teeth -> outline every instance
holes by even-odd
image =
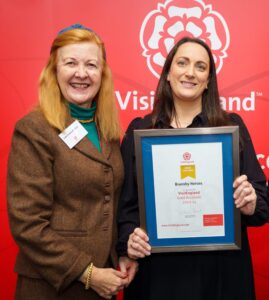
[[[85,83],[71,83],[71,86],[75,88],[85,88],[89,87],[89,84]]]
[[[192,87],[196,85],[195,83],[189,82],[185,82],[185,81],[181,83],[185,86]]]

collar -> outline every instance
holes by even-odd
[[[192,121],[192,123],[186,128],[193,128],[198,127],[207,126],[208,123],[207,118],[203,112],[201,112],[197,115],[196,115]],[[164,116],[160,116],[157,120],[156,124],[156,128],[172,128],[169,123],[168,125],[165,121],[165,120]]]

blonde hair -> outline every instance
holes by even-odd
[[[97,107],[95,115],[95,120],[100,133],[103,138],[108,141],[117,140],[120,138],[120,128],[115,98],[113,81],[110,69],[106,61],[104,44],[94,32],[83,29],[71,29],[57,36],[53,42],[50,52],[50,57],[39,78],[39,108],[43,113],[50,125],[62,131],[66,126],[66,119],[69,113],[68,103],[63,97],[57,81],[57,53],[59,48],[67,45],[85,42],[91,42],[96,44],[102,51],[102,61],[103,65],[101,86],[96,98]]]

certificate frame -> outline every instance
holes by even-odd
[[[134,137],[136,161],[136,165],[140,219],[140,227],[146,231],[149,237],[149,241],[153,253],[166,252],[212,251],[215,250],[241,250],[241,217],[240,210],[235,207],[233,197],[233,181],[239,174],[239,130],[238,126],[224,126],[222,127],[191,128],[173,129],[156,129],[134,130]],[[201,234],[201,236],[195,236],[195,232],[190,232],[190,236],[186,233],[181,232],[179,226],[179,237],[175,236],[159,236],[162,229],[159,224],[159,219],[156,215],[162,216],[162,209],[156,210],[156,199],[160,199],[154,185],[154,180],[155,176],[166,181],[166,177],[152,162],[158,161],[158,157],[155,153],[156,144],[159,149],[165,150],[173,148],[186,149],[191,146],[199,150],[201,147],[201,153],[206,149],[212,148],[213,145],[217,145],[221,155],[220,167],[222,171],[223,176],[220,182],[223,186],[220,205],[223,205],[223,214],[216,215],[215,221],[222,215],[222,233],[218,235],[214,233],[214,228],[218,228],[218,223],[217,226],[205,223],[207,219],[204,213],[201,228],[205,228],[205,230],[213,230],[213,236],[207,236],[206,232]],[[187,184],[186,178],[178,184]],[[196,221],[201,224],[199,213]],[[193,178],[188,178],[190,185]],[[168,214],[173,213],[168,210]],[[204,226],[213,226],[207,228]]]

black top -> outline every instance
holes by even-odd
[[[267,201],[265,177],[257,160],[253,145],[247,129],[239,115],[232,113],[230,117],[232,123],[239,126],[241,143],[240,158],[240,174],[246,174],[250,182],[256,190],[257,202],[255,213],[251,216],[242,215],[241,219],[242,239],[242,250],[236,251],[217,251],[182,253],[166,253],[152,254],[148,257],[139,260],[139,270],[133,282],[125,292],[125,299],[144,300],[173,299],[192,300],[228,300],[239,299],[250,300],[255,299],[252,266],[246,227],[263,225],[269,219],[269,206]],[[119,236],[117,248],[119,256],[127,255],[127,245],[128,237],[139,224],[138,192],[137,187],[133,130],[138,129],[144,129],[151,128],[151,114],[143,118],[136,118],[130,124],[124,137],[121,148],[125,170],[125,178],[121,195],[118,214]],[[190,127],[207,127],[207,120],[201,112],[194,119]],[[157,123],[156,128],[168,128],[161,119]]]

